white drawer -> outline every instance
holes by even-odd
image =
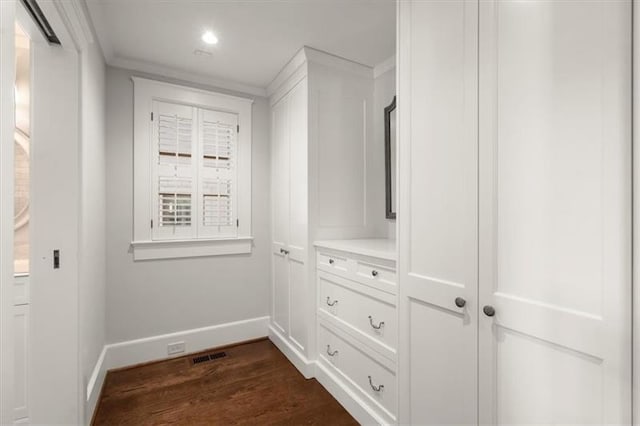
[[[316,261],[318,270],[331,273],[363,284],[391,294],[397,294],[397,284],[396,274],[393,261],[362,256],[354,254],[348,254],[336,251],[322,249],[318,249]]]
[[[397,325],[396,302],[395,296],[367,287],[333,275],[320,272],[318,276],[318,280],[320,291],[319,309],[340,319],[363,334],[394,351],[397,346]]]
[[[319,252],[317,255],[317,267],[320,267],[325,270],[334,273],[341,274],[339,275],[347,274],[349,271],[348,262],[347,258],[343,256],[335,255]]]
[[[394,371],[375,360],[368,354],[320,323],[318,330],[318,342],[319,356],[327,363],[347,377],[357,389],[367,396],[372,403],[385,410],[391,417],[395,417],[397,392],[396,377]]]
[[[357,261],[356,272],[357,280],[367,285],[377,286],[374,283],[382,283],[389,286],[395,286],[397,281],[396,278],[396,270],[364,261]]]

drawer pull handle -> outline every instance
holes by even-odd
[[[338,302],[338,300],[334,300],[333,302],[330,301],[330,297],[328,295],[326,299],[326,304],[329,306],[333,306],[337,304]]]
[[[331,351],[330,346],[331,345],[327,345],[327,354],[332,357],[333,357],[339,353],[339,351],[337,350]]]
[[[372,377],[368,375],[369,383],[371,387],[375,392],[379,392],[383,390],[384,389],[384,385],[375,386],[372,381]]]
[[[373,322],[372,316],[367,317],[369,318],[370,323],[371,327],[377,330],[381,329],[384,325],[385,324],[384,321],[382,321],[376,326]]]
[[[375,277],[378,275],[378,271],[374,270],[372,270],[371,273],[372,276]]]
[[[332,265],[333,265],[335,261],[333,259],[329,259],[329,264]]]
[[[289,253],[289,251],[281,248],[280,251],[280,253],[284,255],[288,255]]]

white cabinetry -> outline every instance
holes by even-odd
[[[317,378],[350,412],[361,423],[395,423],[398,403],[397,380],[397,301],[395,265],[395,244],[388,240],[348,240],[344,241],[323,241],[315,243],[317,250],[318,315],[317,335],[318,349]]]
[[[399,1],[399,212],[399,367],[400,423],[414,424],[625,424],[631,421],[631,240],[631,1],[528,2],[456,0],[452,1]]]
[[[373,78],[373,69],[306,47],[298,52],[279,74],[269,88],[271,105],[272,133],[272,297],[270,337],[307,378],[313,375],[315,356],[315,311],[316,283],[314,274],[316,260],[314,251],[309,247],[309,242],[317,239],[340,238],[356,238],[372,235],[376,226],[376,216],[370,207],[371,197],[366,196],[372,184],[382,180],[366,167],[371,154]]]

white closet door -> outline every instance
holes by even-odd
[[[628,424],[631,419],[631,257],[631,75],[631,1],[545,1],[480,1],[480,303],[496,309],[493,318],[480,312],[480,423],[486,424]]]
[[[289,246],[288,250],[290,281],[290,338],[304,353],[307,343],[307,330],[308,322],[306,318],[310,309],[308,297],[307,257],[308,235],[308,206],[307,127],[307,80],[303,79],[290,93],[288,101],[289,105],[289,194],[290,198],[289,213]]]
[[[272,143],[272,218],[273,224],[272,228],[273,288],[272,302],[273,322],[280,332],[287,335],[289,331],[289,283],[288,260],[286,255],[289,236],[289,147],[288,100],[285,98],[272,107],[272,130],[273,134]]]
[[[400,359],[400,424],[475,424],[477,420],[477,75],[477,37],[478,1],[455,0],[399,2],[400,49],[399,110],[399,169],[400,313],[401,328]]]

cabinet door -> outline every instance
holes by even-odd
[[[477,422],[477,76],[477,1],[456,0],[439,1],[399,1],[399,129],[399,209],[400,337],[399,362],[401,406],[400,424],[473,424]]]
[[[289,284],[288,261],[286,254],[289,235],[289,138],[288,99],[284,98],[272,107],[272,228],[273,287],[272,302],[272,319],[274,323],[285,336],[289,333]]]
[[[309,281],[307,271],[308,241],[308,178],[307,155],[308,144],[307,119],[307,82],[306,78],[297,84],[288,95],[289,111],[289,221],[289,230],[288,251],[290,287],[290,339],[304,352],[307,345],[307,331],[309,323],[309,313],[315,311],[310,304],[314,301],[309,299]]]
[[[493,318],[480,313],[480,422],[484,424],[629,424],[631,420],[631,215],[631,1],[480,1],[480,303],[496,309]]]

